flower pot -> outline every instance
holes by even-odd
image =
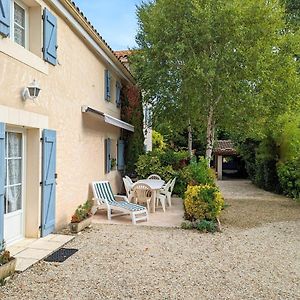
[[[90,217],[78,223],[70,223],[70,228],[73,233],[77,233],[81,231],[87,227],[91,225],[92,221],[92,217]]]
[[[16,264],[16,260],[15,258],[11,258],[11,260],[7,263],[1,266],[0,267],[0,280],[5,279],[5,278],[10,276],[15,272]]]

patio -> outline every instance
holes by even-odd
[[[181,223],[183,220],[184,211],[183,206],[183,200],[180,198],[172,198],[172,206],[166,208],[166,212],[163,212],[162,208],[160,207],[157,208],[155,213],[150,213],[148,222],[141,221],[136,223],[139,226],[147,226],[170,227],[180,227]],[[94,215],[93,220],[93,224],[108,224],[131,225],[131,219],[130,215],[125,215],[123,216],[113,217],[111,221],[107,219],[107,214],[105,210],[100,210]]]

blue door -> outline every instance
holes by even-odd
[[[5,125],[4,123],[0,123],[0,250],[1,250],[3,238],[4,238],[4,196],[5,176]]]
[[[45,236],[53,232],[55,228],[56,187],[56,132],[52,130],[47,130],[43,130],[42,141],[42,179],[42,218],[41,235]]]

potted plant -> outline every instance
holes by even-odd
[[[0,281],[2,281],[6,278],[12,275],[15,271],[16,263],[16,259],[13,257],[11,257],[10,252],[6,250],[5,249],[5,244],[4,239],[1,243],[0,241]]]
[[[114,170],[116,168],[117,164],[116,158],[112,158],[111,161],[111,169]]]
[[[89,200],[87,200],[84,204],[80,205],[76,210],[71,220],[70,228],[72,232],[77,233],[81,231],[85,228],[91,225],[92,218],[92,214],[91,210],[92,206],[92,202]]]

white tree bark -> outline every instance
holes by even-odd
[[[188,149],[190,157],[192,158],[193,154],[192,149],[192,129],[190,121],[189,120],[188,133]]]
[[[206,150],[206,158],[208,161],[209,167],[212,158],[213,146],[214,144],[215,130],[214,113],[213,108],[214,107],[210,106],[209,112],[207,120],[207,126],[206,143],[207,141]]]

